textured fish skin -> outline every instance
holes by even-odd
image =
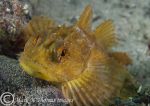
[[[118,97],[126,98],[127,97],[132,96],[136,93],[135,86],[135,82],[131,75],[127,72],[126,65],[133,63],[126,53],[122,52],[115,52],[110,49],[117,44],[117,40],[115,32],[114,26],[111,20],[107,20],[102,23],[94,30],[91,29],[92,19],[92,9],[90,5],[88,5],[83,12],[80,17],[78,21],[75,25],[69,27],[64,25],[59,26],[55,24],[52,20],[46,17],[41,16],[33,18],[23,30],[24,35],[27,41],[23,51],[19,60],[20,64],[24,71],[25,71],[32,76],[48,81],[53,82],[60,85],[64,96],[68,99],[73,99],[73,102],[70,103],[71,106],[106,106],[112,102],[113,98]]]

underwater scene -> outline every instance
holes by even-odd
[[[150,1],[148,0],[141,1],[141,0],[88,0],[0,0],[0,106],[150,106]]]

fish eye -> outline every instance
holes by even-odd
[[[62,58],[66,55],[67,49],[63,49],[61,52],[61,53],[58,57],[58,61],[61,62]]]
[[[52,59],[51,57],[52,61],[60,63],[58,62],[61,62],[62,58],[66,56],[67,50],[68,49],[63,48],[62,50],[58,52],[59,51],[53,50],[52,55]]]
[[[63,49],[61,53],[61,55],[62,57],[66,55],[67,49]]]

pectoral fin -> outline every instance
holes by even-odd
[[[69,104],[72,106],[104,106],[104,101],[110,102],[109,99],[109,97],[112,95],[112,91],[110,94],[111,88],[112,90],[111,86],[109,89],[109,85],[104,84],[102,81],[101,82],[99,77],[98,79],[98,75],[96,75],[92,74],[90,71],[86,73],[86,74],[79,78],[75,80],[70,81],[64,84],[63,84],[62,88],[63,94],[64,94],[66,98],[74,100],[73,101],[73,102]],[[102,86],[104,87],[101,87]]]
[[[110,103],[111,103],[112,98],[120,94],[120,90],[119,90],[123,85],[124,79],[124,74],[121,74],[119,69],[119,71],[115,69],[113,70],[109,70],[109,68],[105,54],[97,51],[96,49],[91,55],[92,55],[89,61],[88,67],[78,78],[67,82],[62,85],[62,91],[65,97],[69,99],[73,99],[73,102],[69,104],[71,104],[71,106],[106,106]],[[113,73],[113,77],[112,75]],[[116,89],[117,87],[118,89]]]

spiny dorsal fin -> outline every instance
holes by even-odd
[[[25,34],[26,39],[29,39],[29,37],[34,36],[41,36],[47,34],[48,34],[48,33],[53,26],[55,26],[54,22],[50,19],[48,17],[40,16],[35,16],[35,18],[34,16],[30,22],[29,20],[29,22],[25,27],[22,32],[23,32],[24,36]]]
[[[90,30],[91,29],[92,19],[93,11],[92,13],[92,8],[89,4],[84,10],[79,19],[77,23],[77,26],[81,28],[86,30]]]
[[[107,20],[105,21],[97,27],[94,33],[98,44],[105,46],[104,47],[104,48],[108,49],[106,48],[111,48],[117,41],[115,34],[115,32],[113,24],[111,20]]]
[[[127,54],[128,53],[120,52],[114,52],[110,53],[110,55],[111,56],[116,60],[123,65],[127,65],[132,64],[132,61]]]

